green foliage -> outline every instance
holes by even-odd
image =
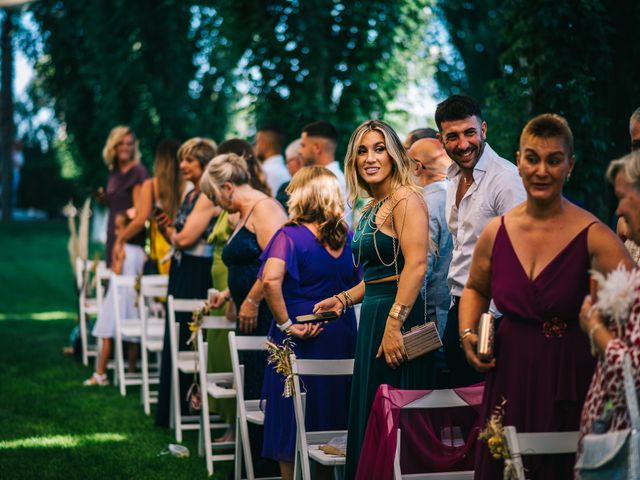
[[[42,0],[31,7],[43,35],[42,55],[37,66],[38,80],[32,94],[39,104],[52,103],[58,120],[64,125],[67,137],[63,150],[81,170],[81,183],[92,187],[104,183],[107,172],[101,160],[101,150],[110,128],[117,124],[129,124],[140,138],[144,161],[150,166],[154,145],[166,135],[183,139],[198,135],[221,140],[230,129],[229,120],[239,112],[249,113],[256,125],[274,124],[283,129],[288,139],[298,136],[304,124],[322,118],[335,122],[346,138],[359,122],[371,117],[383,117],[387,104],[407,78],[403,50],[419,29],[419,20],[426,0],[406,0],[401,2],[316,0],[303,1],[273,0],[268,2],[219,0],[194,4],[183,0],[97,1],[88,6],[81,0]]]
[[[358,123],[370,117],[382,117],[386,110],[386,105],[406,79],[406,67],[401,53],[406,44],[405,40],[418,31],[417,21],[425,1],[383,2],[375,0],[343,2],[335,0],[311,0],[302,2],[281,0],[266,2],[239,2],[231,1],[216,1],[216,8],[227,26],[225,31],[232,44],[241,45],[245,53],[243,59],[244,81],[249,85],[248,92],[255,100],[253,107],[257,124],[274,124],[283,129],[289,138],[298,136],[303,125],[318,119],[325,119],[335,123],[346,139]]]
[[[129,124],[139,137],[145,163],[150,166],[155,146],[163,137],[186,138],[197,135],[221,138],[227,126],[226,97],[214,91],[202,92],[201,86],[229,76],[228,69],[200,72],[198,82],[194,83],[197,68],[193,60],[197,47],[199,30],[192,27],[191,4],[178,0],[144,0],[133,2],[122,0],[104,0],[92,2],[90,8],[83,0],[45,1],[34,3],[31,10],[43,34],[43,53],[37,66],[41,98],[50,99],[58,119],[65,127],[69,152],[80,167],[82,184],[94,187],[105,182],[107,171],[101,157],[101,151],[110,129],[117,124]]]
[[[566,193],[608,221],[611,196],[604,182],[604,171],[609,160],[628,151],[628,118],[640,100],[640,85],[637,81],[635,58],[639,58],[640,47],[633,35],[633,26],[640,22],[640,4],[634,1],[613,2],[604,0],[574,0],[566,2],[511,0],[500,2],[484,0],[478,2],[453,1],[439,2],[462,65],[440,74],[437,78],[444,92],[462,91],[469,93],[482,102],[489,129],[488,138],[497,151],[511,160],[518,146],[518,135],[528,119],[540,113],[553,112],[566,117],[574,132],[577,163]],[[472,29],[474,17],[483,25]],[[473,47],[478,44],[483,45],[482,54]]]

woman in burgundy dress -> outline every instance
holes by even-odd
[[[98,201],[106,205],[109,210],[107,229],[106,258],[107,266],[111,266],[112,249],[116,240],[115,227],[115,219],[118,214],[136,206],[142,184],[148,177],[147,169],[140,162],[140,152],[138,146],[138,141],[131,129],[126,126],[116,126],[111,131],[102,152],[103,158],[110,171],[106,192],[100,189],[98,193]],[[144,246],[146,233],[142,230],[126,242],[136,245]]]
[[[581,301],[588,292],[590,268],[606,273],[630,258],[617,236],[590,213],[572,204],[562,196],[563,185],[568,180],[574,165],[572,133],[565,119],[557,115],[543,114],[529,121],[521,134],[517,162],[528,199],[503,216],[492,220],[481,235],[475,249],[469,278],[462,296],[460,308],[460,339],[469,363],[479,371],[488,372],[482,410],[484,420],[504,398],[506,403],[503,425],[514,425],[519,432],[574,431],[579,429],[581,411],[595,365],[587,336],[581,332],[578,320]],[[564,455],[523,457],[528,478],[549,480],[572,478],[574,455]],[[491,297],[503,315],[496,332],[493,359],[483,362],[476,354],[477,337],[475,330],[480,314],[487,311]],[[492,458],[486,446],[482,445],[476,453],[476,479],[502,478],[503,462]]]

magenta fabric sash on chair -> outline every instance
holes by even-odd
[[[479,429],[479,413],[484,387],[484,382],[470,387],[454,389],[455,393],[468,404],[470,408],[418,409],[408,409],[401,411],[403,407],[431,393],[433,390],[402,390],[386,385],[380,386],[375,397],[367,425],[356,477],[359,480],[389,480],[393,478],[393,466],[396,449],[398,428],[402,429],[401,465],[403,473],[421,473],[464,470],[473,470],[474,453]],[[461,427],[464,443],[458,447],[445,444],[441,441],[441,432],[455,426]]]

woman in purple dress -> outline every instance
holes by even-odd
[[[294,341],[294,351],[298,358],[325,359],[338,359],[353,358],[357,331],[354,310],[348,310],[337,320],[323,325],[300,324],[295,321],[296,316],[312,313],[315,304],[337,291],[345,291],[360,282],[359,270],[353,266],[350,244],[351,236],[343,219],[344,209],[340,187],[335,175],[323,167],[314,166],[301,169],[293,178],[287,190],[290,195],[288,206],[292,219],[276,233],[262,255],[263,265],[259,273],[267,302],[274,317],[268,335],[279,345],[289,335]],[[262,456],[279,461],[283,480],[293,479],[293,465],[296,443],[296,426],[292,398],[283,398],[284,378],[272,365],[265,369],[262,398],[266,400],[264,434]],[[306,428],[310,431],[346,429],[351,379],[343,377],[303,377],[306,393]]]
[[[117,126],[112,129],[107,140],[102,153],[105,162],[109,168],[110,172],[106,193],[101,187],[98,192],[97,200],[107,206],[109,210],[107,229],[106,258],[107,266],[111,267],[112,250],[116,240],[115,229],[115,219],[117,215],[137,205],[140,191],[143,183],[148,177],[147,169],[140,162],[140,153],[137,140],[132,130],[126,126]],[[144,246],[145,240],[145,233],[143,228],[137,235],[127,239],[127,243]]]
[[[575,431],[579,429],[580,415],[595,364],[589,348],[589,339],[581,332],[578,320],[581,301],[588,292],[590,268],[606,273],[629,258],[618,237],[590,213],[572,204],[562,196],[563,187],[574,167],[573,136],[565,119],[555,114],[543,114],[529,121],[521,134],[517,163],[528,198],[505,215],[491,221],[480,236],[474,252],[470,274],[460,304],[460,339],[469,363],[479,371],[488,372],[481,414],[485,421],[502,399],[507,400],[502,424],[515,426],[519,432]],[[574,454],[546,456],[530,456],[523,458],[528,478],[549,480],[573,478]],[[476,354],[477,337],[475,329],[481,313],[486,312],[491,298],[503,315],[495,336],[494,359],[482,362]],[[475,479],[502,479],[503,463],[492,458],[486,446],[482,445],[476,453]]]

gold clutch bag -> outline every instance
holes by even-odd
[[[478,330],[478,336],[477,351],[478,357],[482,360],[489,360],[493,357],[494,335],[494,317],[489,313],[483,313],[480,318]]]
[[[427,323],[413,327],[410,331],[403,333],[403,338],[405,353],[405,360],[412,360],[442,347],[442,342],[439,335],[435,322],[427,322]]]

